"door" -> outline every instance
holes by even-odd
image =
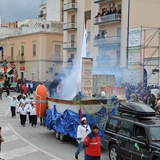
[[[147,144],[147,140],[148,141],[146,134],[147,136],[145,128],[142,126],[138,125],[134,125],[133,130],[133,135],[130,141],[130,148],[131,152],[130,152],[132,159],[138,160],[142,159],[144,160],[148,160],[149,158],[149,148]]]
[[[122,157],[129,158],[130,156],[130,141],[131,133],[133,126],[131,122],[124,120],[120,121],[120,122],[118,126],[118,130],[117,135],[118,133],[118,139],[120,148],[120,152]]]
[[[21,72],[21,79],[25,78],[24,77],[24,72]]]
[[[76,35],[71,35],[71,48],[74,48],[75,36]]]

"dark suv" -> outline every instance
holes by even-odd
[[[124,160],[122,159],[129,160],[160,160],[160,118],[155,117],[155,111],[147,105],[141,103],[129,102],[125,102],[120,104],[119,110],[119,114],[117,115],[110,115],[108,119],[105,131],[103,146],[107,146],[107,147],[109,151],[109,156],[110,160]]]

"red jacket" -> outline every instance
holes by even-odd
[[[101,156],[101,141],[100,137],[93,132],[91,132],[91,133],[87,135],[84,141],[84,145],[87,146],[86,150],[86,154],[92,157]]]

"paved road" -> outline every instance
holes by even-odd
[[[74,155],[75,152],[77,148],[77,144],[75,140],[71,139],[70,141],[66,142],[62,142],[56,139],[55,136],[54,132],[48,130],[44,127],[39,125],[39,123],[37,127],[31,127],[27,120],[27,122],[26,127],[22,127],[20,124],[19,117],[17,114],[16,118],[11,118],[9,104],[9,99],[4,96],[2,101],[0,101],[0,124],[2,128],[2,135],[5,140],[5,141],[2,145],[2,151],[0,155],[0,157],[4,158],[6,160],[60,160],[75,160]],[[107,152],[103,151],[101,160],[108,160]],[[83,160],[83,152],[81,152],[79,156],[79,160]],[[11,95],[17,94],[12,92],[11,91]]]

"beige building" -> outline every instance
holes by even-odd
[[[18,78],[25,78],[29,80],[42,81],[46,80],[47,79],[52,80],[53,75],[57,72],[61,71],[61,69],[63,58],[62,50],[63,38],[63,34],[61,33],[45,32],[34,32],[36,33],[25,34],[17,36],[14,36],[8,37],[4,40],[0,41],[0,45],[4,47],[3,54],[1,50],[1,64],[4,57],[8,62],[8,67],[10,67],[14,65],[16,66],[16,70],[18,74]]]
[[[149,1],[151,0],[86,0],[65,0],[63,9],[64,13],[63,40],[64,44],[63,45],[63,66],[71,66],[73,61],[77,59],[81,51],[82,38],[83,34],[84,17],[87,17],[86,28],[88,33],[87,54],[89,57],[94,58],[94,64],[100,67],[102,66],[109,70],[116,70],[120,69],[122,72],[122,68],[129,68],[134,69],[140,73],[140,81],[147,78],[148,83],[159,83],[159,74],[148,77],[152,71],[156,67],[152,65],[159,62],[158,49],[153,56],[151,64],[151,58],[149,65],[144,65],[149,56],[152,54],[152,50],[145,47],[145,41],[148,40],[144,38],[149,36],[153,34],[146,32],[153,27],[155,28],[160,26],[160,23],[157,17],[160,7],[160,0]],[[140,48],[140,52],[136,55],[138,58],[140,67],[130,66],[127,67],[126,63],[127,43],[127,32],[128,24],[130,29],[140,27],[141,29],[141,33],[140,37],[141,41]],[[151,40],[155,47],[159,45],[159,38],[158,36]],[[128,54],[129,58],[132,56],[129,52]],[[129,22],[128,19],[128,14],[129,15]],[[128,73],[132,73],[129,70]],[[145,32],[145,36],[143,35]],[[144,72],[143,67],[145,70]],[[135,74],[136,77],[136,71]],[[134,77],[133,80],[134,83]]]

